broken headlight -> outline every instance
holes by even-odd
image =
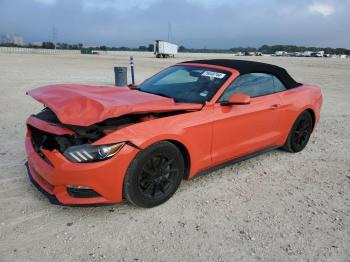
[[[101,145],[95,146],[88,144],[80,145],[76,146],[72,146],[65,150],[63,154],[69,160],[73,162],[83,163],[84,162],[94,162],[98,161],[105,160],[113,156],[119,152],[125,144],[125,142],[113,144],[105,145]]]

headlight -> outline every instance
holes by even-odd
[[[125,144],[125,142],[114,144],[95,146],[87,144],[75,146],[72,146],[65,150],[63,154],[68,159],[73,162],[79,162],[77,163],[86,162],[94,162],[104,160],[109,158],[113,156],[119,152]]]

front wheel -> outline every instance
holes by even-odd
[[[282,148],[283,149],[289,152],[299,152],[304,149],[308,142],[313,128],[313,121],[311,116],[309,112],[308,111],[304,111],[297,119],[293,125],[293,126],[289,134],[286,142]]]
[[[128,168],[124,181],[124,194],[126,199],[131,203],[137,206],[144,207],[153,207],[161,204],[168,200],[176,191],[180,184],[184,174],[184,161],[180,150],[173,144],[167,141],[163,141],[152,145],[138,153],[138,154]]]

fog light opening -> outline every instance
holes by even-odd
[[[90,188],[85,186],[75,185],[67,185],[67,188],[76,189],[92,189]]]
[[[76,185],[67,185],[67,191],[70,196],[76,198],[92,198],[101,197],[101,195],[92,189],[88,187],[84,186]]]

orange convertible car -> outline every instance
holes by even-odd
[[[37,88],[27,93],[46,106],[42,111],[29,117],[27,121],[26,149],[28,157],[28,172],[32,182],[48,196],[51,202],[72,205],[122,202],[123,198],[136,205],[144,207],[152,207],[167,201],[175,192],[183,179],[189,179],[200,173],[229,162],[245,159],[250,156],[276,148],[282,148],[291,152],[299,152],[305,147],[312,132],[319,120],[322,101],[322,94],[317,86],[297,83],[283,68],[263,63],[234,60],[200,60],[179,63],[164,70],[137,86],[122,87],[67,84],[54,85]]]

